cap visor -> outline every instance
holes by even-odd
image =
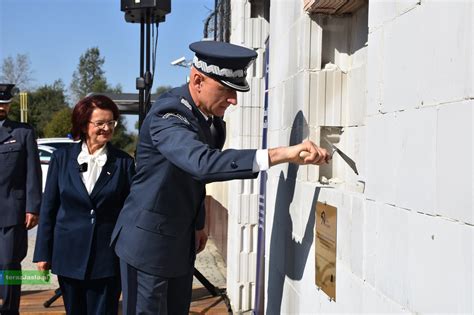
[[[247,92],[251,89],[250,88],[246,80],[245,79],[244,85],[239,85],[234,83],[228,82],[230,81],[219,80],[222,84],[235,90],[242,92]]]

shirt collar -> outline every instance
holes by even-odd
[[[82,153],[95,157],[101,156],[105,154],[106,156],[107,152],[107,146],[105,145],[99,149],[97,150],[92,154],[90,154],[86,143],[85,141],[82,142],[81,153]]]

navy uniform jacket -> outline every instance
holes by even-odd
[[[110,277],[118,274],[118,260],[110,245],[111,235],[117,218],[130,189],[131,179],[135,172],[134,161],[129,155],[115,148],[111,144],[107,144],[107,160],[90,196],[87,191],[80,176],[77,158],[81,150],[82,143],[76,143],[54,151],[50,164],[41,209],[41,213],[33,262],[44,261],[51,263],[53,273],[66,277],[83,280]]]
[[[0,127],[0,228],[22,224],[25,222],[25,213],[29,212],[38,214],[40,209],[41,197],[41,170],[37,145],[34,130],[27,124],[16,122],[6,119],[2,127]]]
[[[121,213],[112,238],[115,242],[116,252],[121,259],[138,269],[151,274],[167,277],[177,277],[188,273],[193,266],[195,255],[195,230],[204,228],[204,218],[205,183],[235,179],[254,178],[259,174],[251,172],[256,150],[220,150],[224,140],[222,120],[218,117],[215,128],[222,134],[216,139],[211,138],[210,130],[204,118],[193,102],[187,86],[171,90],[156,101],[145,119],[141,131],[137,151],[137,173],[134,178],[130,194]],[[215,141],[214,149],[207,145]]]

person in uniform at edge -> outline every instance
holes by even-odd
[[[257,55],[253,50],[223,42],[204,41],[191,44],[190,48],[195,54],[188,84],[171,90],[156,101],[144,120],[140,134],[137,150],[137,172],[129,195],[117,222],[112,239],[115,250],[120,259],[123,296],[123,314],[187,314],[190,306],[195,257],[205,246],[207,239],[204,229],[205,215],[204,203],[206,183],[236,179],[256,178],[260,171],[280,163],[290,162],[300,164],[321,164],[327,162],[329,154],[309,140],[295,146],[274,148],[266,150],[221,150],[225,139],[225,127],[222,117],[229,106],[237,104],[237,91],[246,92],[249,88],[246,78],[246,70]],[[303,159],[298,155],[304,150],[310,153]]]
[[[44,193],[33,261],[36,262],[39,270],[51,270],[58,278],[67,314],[117,314],[120,291],[119,261],[110,245],[111,235],[120,211],[129,192],[132,178],[135,173],[134,161],[128,154],[114,147],[110,142],[119,117],[119,112],[115,103],[104,95],[87,96],[78,102],[72,113],[72,134],[75,140],[82,141],[54,151],[50,163]]]
[[[35,133],[29,125],[8,119],[10,104],[14,95],[18,90],[14,84],[0,84],[0,273],[9,270],[21,271],[21,262],[27,254],[27,231],[37,225],[41,199],[42,175]],[[0,314],[18,314],[21,291],[21,285],[0,285]]]

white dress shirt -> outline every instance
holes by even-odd
[[[103,167],[107,160],[107,149],[105,145],[92,154],[90,154],[86,143],[83,141],[82,145],[82,149],[78,156],[77,160],[79,164],[87,163],[87,170],[80,173],[81,178],[89,194],[90,195],[99,177]]]

